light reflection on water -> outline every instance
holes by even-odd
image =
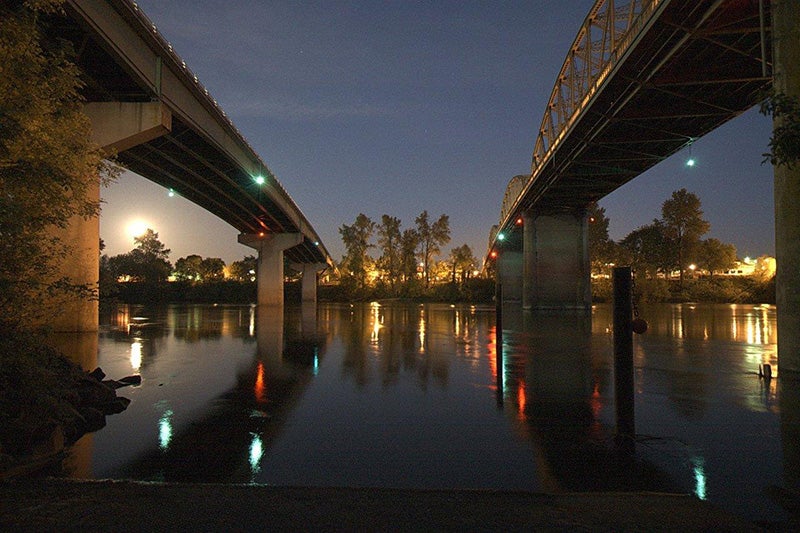
[[[769,485],[790,486],[798,484],[798,461],[783,461],[784,448],[797,457],[797,401],[779,393],[775,379],[768,383],[756,376],[759,365],[767,363],[777,369],[775,307],[765,306],[683,304],[642,307],[640,314],[650,323],[647,335],[635,337],[637,453],[633,462],[614,453],[613,354],[610,306],[595,305],[590,319],[573,315],[534,315],[511,306],[504,310],[503,351],[497,351],[494,307],[372,303],[349,305],[322,304],[316,309],[286,307],[285,312],[248,306],[176,306],[150,309],[121,306],[111,313],[100,335],[98,363],[112,379],[138,372],[143,378],[142,386],[117,391],[133,400],[126,412],[108,418],[108,426],[78,443],[73,454],[91,456],[90,466],[65,472],[72,476],[207,482],[249,482],[283,485],[517,489],[538,491],[643,490],[688,492],[753,519],[775,519],[783,514],[762,492]]]

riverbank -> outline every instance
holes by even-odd
[[[479,531],[760,531],[764,529],[690,496],[677,494],[625,493],[538,494],[534,493],[467,490],[411,490],[356,488],[295,488],[246,485],[194,484],[168,484],[104,481],[41,480],[0,483],[0,529],[11,530],[62,531],[68,530],[161,531],[337,530],[386,531],[450,530]],[[767,530],[788,530],[789,524],[773,524]]]

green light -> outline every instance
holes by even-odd
[[[170,188],[168,192],[168,196],[170,197],[174,197],[175,196],[175,192],[174,190]]]
[[[503,241],[505,237],[506,236],[502,233],[500,233],[497,235],[497,239],[500,241]]]
[[[692,158],[691,158],[686,161],[686,166],[691,167],[695,166],[695,160]]]
[[[254,178],[254,181],[259,185],[263,185],[266,181],[266,180],[263,176],[259,175]]]

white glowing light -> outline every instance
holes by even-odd
[[[140,219],[136,220],[132,221],[127,225],[126,230],[127,235],[131,238],[135,238],[140,237],[145,234],[148,228],[148,223]]]
[[[263,442],[260,436],[256,434],[252,434],[252,438],[249,451],[249,464],[253,473],[257,473],[260,469],[260,462],[264,452],[263,447]]]
[[[131,344],[131,351],[130,360],[133,371],[138,371],[140,369],[142,361],[142,345],[141,340],[137,339]]]
[[[172,410],[167,409],[159,420],[159,445],[161,449],[165,451],[168,449],[172,436],[172,423],[171,418],[173,414]]]

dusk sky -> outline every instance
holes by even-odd
[[[414,227],[414,218],[425,209],[434,218],[449,214],[452,241],[444,247],[442,256],[466,242],[480,260],[485,254],[490,227],[497,222],[506,185],[514,175],[529,173],[534,142],[555,78],[593,0],[460,1],[350,1],[293,2],[256,0],[136,0],[139,6],[192,70],[303,211],[336,261],[345,253],[338,230],[362,212],[377,222],[384,213],[400,218],[404,228]],[[690,151],[698,164],[690,169],[684,165],[689,150],[668,159],[600,201],[610,221],[610,237],[615,240],[661,216],[661,204],[681,187],[698,195],[711,229],[707,235],[735,245],[739,256],[774,255],[773,168],[762,163],[772,123],[755,108],[694,143]],[[104,192],[101,232],[109,256],[132,250],[133,242],[125,228],[136,219],[144,221],[171,251],[171,261],[194,253],[231,262],[254,252],[236,242],[237,230],[197,206],[134,174],[126,173]]]

